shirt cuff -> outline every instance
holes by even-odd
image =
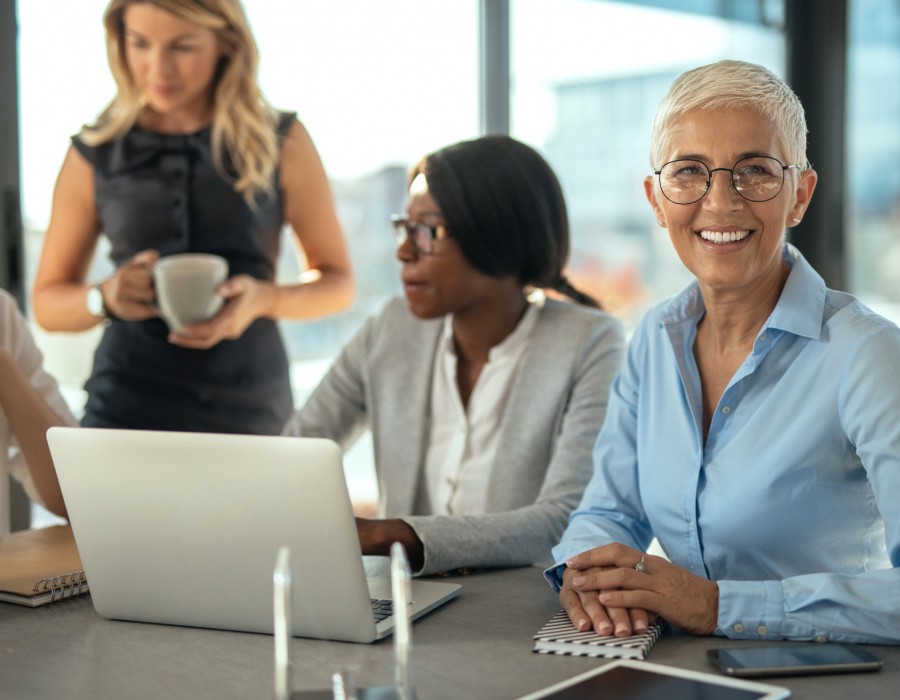
[[[416,525],[416,521],[407,517],[400,517],[399,519],[410,527],[415,533],[423,545],[423,565],[416,571],[411,572],[411,577],[416,577],[424,575],[432,563],[429,559],[429,548],[427,538]],[[431,573],[438,573],[436,572],[428,572]]]
[[[560,591],[562,583],[562,577],[565,567],[565,562],[563,561],[544,570],[543,574],[545,578],[554,591],[558,593]]]
[[[747,639],[764,640],[781,639],[784,622],[784,591],[781,581],[718,581],[719,593],[718,628],[715,634],[720,634],[732,639]]]

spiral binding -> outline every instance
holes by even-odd
[[[49,590],[51,595],[50,603],[58,602],[65,599],[78,596],[85,592],[87,588],[87,581],[83,571],[79,571],[52,578],[42,579],[36,583],[33,592],[39,592]],[[60,596],[57,598],[57,592]]]

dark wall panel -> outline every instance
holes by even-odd
[[[9,291],[17,298],[20,308],[24,308],[22,237],[20,206],[17,52],[17,24],[15,0],[0,0],[0,287]],[[17,482],[10,480],[10,510],[12,530],[29,528],[30,523],[29,502],[24,492]]]
[[[509,0],[480,0],[480,80],[481,134],[510,134],[510,15]]]
[[[790,239],[823,277],[828,287],[845,290],[845,157],[847,30],[847,0],[786,0],[786,27],[788,70],[788,81],[804,105],[808,127],[808,158],[819,176],[816,192],[803,222],[791,230]]]

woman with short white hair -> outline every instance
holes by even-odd
[[[645,629],[647,616],[660,615],[688,631],[736,638],[899,643],[900,635],[900,455],[900,329],[845,293],[830,290],[797,250],[784,241],[785,230],[803,219],[818,177],[805,160],[806,117],[798,99],[785,83],[763,67],[725,60],[678,77],[656,113],[651,148],[652,175],[645,179],[646,195],[661,227],[666,228],[679,257],[697,279],[678,295],[651,308],[633,335],[624,369],[613,385],[606,419],[594,449],[594,475],[554,554],[547,577],[560,592],[560,601],[577,627],[620,636]],[[644,553],[655,535],[671,561]]]

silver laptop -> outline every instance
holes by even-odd
[[[391,633],[393,626],[390,578],[366,579],[355,523],[343,473],[339,448],[333,441],[318,439],[51,427],[48,440],[96,612],[106,618],[265,633],[273,633],[272,567],[281,546],[291,547],[294,569],[292,632],[296,636],[370,643]],[[417,618],[458,594],[459,585],[417,580],[412,583],[409,618]]]

